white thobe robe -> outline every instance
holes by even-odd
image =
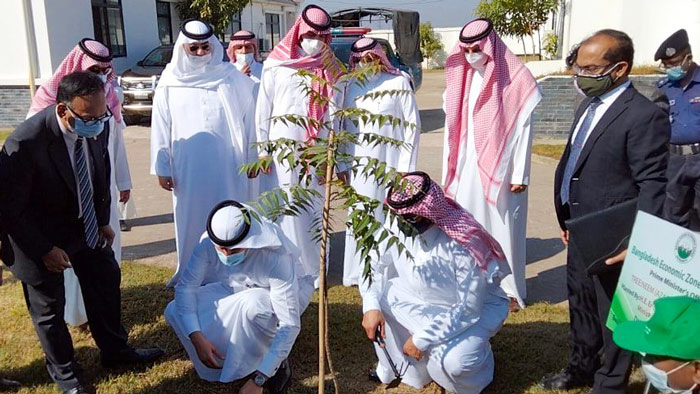
[[[217,203],[229,199],[245,203],[249,198],[248,177],[240,172],[240,166],[257,159],[257,154],[251,145],[255,142],[254,129],[254,106],[252,98],[252,86],[248,78],[239,73],[233,73],[225,82],[231,84],[230,88],[220,87],[216,89],[185,87],[158,88],[154,97],[151,136],[151,174],[172,177],[174,183],[173,204],[178,263],[177,269],[169,285],[176,284],[192,252],[205,228],[208,215]],[[238,99],[228,99],[235,108],[226,108],[221,95],[234,91]],[[229,124],[230,120],[238,123],[234,125]]]
[[[496,198],[496,205],[487,203],[479,174],[474,137],[473,110],[482,89],[483,75],[478,71],[473,73],[468,102],[469,108],[467,142],[461,144],[456,172],[460,176],[454,180],[448,191],[454,195],[457,202],[464,208],[500,243],[511,269],[512,274],[503,279],[501,285],[509,297],[515,298],[521,307],[525,307],[526,291],[526,238],[528,191],[517,194],[510,191],[510,185],[529,185],[532,135],[531,130],[531,113],[542,97],[539,88],[535,90],[524,105],[515,127],[506,144],[501,166],[506,166],[504,179]],[[444,131],[443,184],[445,179],[449,151],[448,132]]]
[[[283,360],[288,357],[301,327],[301,315],[308,305],[314,290],[313,277],[305,276],[298,260],[293,257],[285,247],[256,249],[249,249],[244,262],[237,266],[229,267],[219,261],[215,248],[205,232],[195,250],[175,289],[175,299],[166,308],[165,317],[183,344],[199,376],[206,381],[228,382],[243,378],[257,370],[270,377],[274,375]],[[222,369],[213,369],[205,366],[199,358],[189,336],[199,330],[205,338],[213,344],[224,357]]]
[[[115,237],[112,244],[115,259],[121,267],[121,233],[119,223],[120,216],[119,203],[119,191],[131,190],[132,186],[130,174],[123,137],[123,130],[127,127],[124,122],[118,122],[112,117],[109,122],[109,133],[108,148],[111,169],[110,182],[111,197],[110,210],[110,226],[115,233]],[[66,297],[64,318],[67,323],[73,326],[79,326],[88,322],[81,290],[77,276],[72,269],[66,269],[64,273],[64,284]]]
[[[306,140],[307,133],[305,129],[290,123],[272,122],[271,117],[289,114],[303,116],[308,116],[308,99],[301,84],[308,83],[304,78],[296,74],[298,69],[284,66],[274,66],[270,67],[266,66],[263,70],[257,102],[256,115],[257,136],[258,142],[273,141],[284,138],[302,142]],[[320,216],[321,206],[321,201],[316,201],[315,206],[307,212],[303,211],[297,216],[284,216],[279,219],[278,223],[286,236],[301,250],[301,258],[307,273],[318,276],[320,255],[320,244],[311,239],[311,232],[314,226],[314,213]],[[289,169],[285,163],[278,162],[274,153],[275,161],[270,174],[260,174],[258,178],[261,191],[267,191],[278,187],[285,188],[298,184],[299,174],[298,169]],[[323,194],[324,188],[314,179],[309,187],[315,188]],[[342,94],[336,92],[333,100],[338,107],[343,99]],[[326,115],[326,119],[330,118],[333,108],[329,108]],[[327,131],[321,130],[318,137],[326,137]]]
[[[494,360],[489,341],[499,330],[508,315],[508,298],[498,284],[502,275],[498,261],[491,261],[485,270],[480,268],[470,253],[435,225],[413,239],[402,237],[402,241],[413,257],[413,261],[398,252],[395,246],[375,263],[372,284],[362,283],[360,289],[363,299],[363,311],[380,310],[386,319],[386,348],[393,362],[398,366],[408,366],[402,382],[420,389],[433,380],[448,391],[463,394],[478,394],[493,380]],[[382,350],[375,342],[375,350],[379,361],[377,373],[382,382],[387,383],[395,378]],[[415,346],[425,354],[419,362],[403,354],[403,345],[411,335]],[[396,269],[397,276],[387,280],[383,272],[392,267]]]
[[[259,89],[263,67],[263,63],[261,62],[255,61],[250,64],[250,74],[248,77],[253,81],[254,85],[254,98],[256,101]],[[242,72],[243,67],[237,63],[233,63],[237,70]]]
[[[354,145],[349,148],[354,156],[374,158],[387,163],[387,166],[401,172],[415,171],[420,134],[420,118],[414,94],[403,94],[372,99],[356,100],[357,98],[367,94],[391,90],[412,90],[409,80],[402,74],[397,76],[389,73],[381,73],[364,85],[350,84],[346,90],[344,108],[360,108],[375,114],[390,115],[402,120],[416,125],[415,129],[409,127],[371,124],[367,125],[361,123],[356,126],[350,121],[345,122],[345,130],[358,134],[364,133],[377,134],[404,142],[408,147],[400,148],[386,144],[373,144]],[[357,285],[361,279],[363,268],[354,235],[349,227],[346,232],[343,277],[343,285],[348,286]],[[351,178],[351,186],[360,194],[383,202],[387,192],[385,188],[377,185],[373,177],[366,178],[359,173]],[[384,221],[382,208],[375,209],[374,217],[380,222]]]

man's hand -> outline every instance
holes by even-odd
[[[521,185],[511,184],[510,189],[511,192],[517,194],[522,193],[526,190],[528,186],[526,185]]]
[[[63,272],[66,268],[72,268],[71,264],[70,264],[68,255],[61,249],[57,247],[53,247],[42,259],[46,267],[50,272],[59,273]]]
[[[268,175],[271,173],[272,169],[272,163],[271,161],[269,166],[262,166],[261,170],[260,170],[263,174]],[[259,159],[265,159],[266,157],[264,156],[259,157]]]
[[[569,231],[567,230],[560,230],[560,234],[562,241],[566,247],[569,243]]]
[[[338,173],[337,174],[338,179],[344,183],[345,185],[349,185],[350,178],[349,173],[349,171],[346,171]]]
[[[208,341],[200,331],[198,331],[191,334],[190,337],[191,341],[195,348],[199,358],[207,367],[215,369],[221,369],[223,365],[222,361],[226,358],[218,351],[212,343]]]
[[[251,72],[250,65],[246,64],[242,69],[241,72],[247,75],[248,76],[250,76]]]
[[[606,259],[605,264],[609,266],[617,264],[622,262],[625,260],[627,253],[627,249],[625,249],[618,254],[610,258]]]
[[[383,315],[380,310],[370,310],[363,315],[362,326],[365,331],[367,336],[370,340],[374,342],[376,338],[377,327],[380,327],[380,334],[382,338],[386,338],[385,329],[385,319]]]
[[[413,342],[412,337],[411,335],[405,343],[403,347],[403,353],[408,356],[415,358],[419,362],[423,355],[422,351],[417,348]]]
[[[104,246],[102,247],[112,246],[115,237],[115,233],[110,225],[106,225],[99,228],[98,231],[99,238],[98,239],[98,244]]]
[[[119,191],[119,202],[124,203],[128,202],[128,201],[130,197],[130,190]]]
[[[253,381],[254,380],[249,379],[241,388],[239,391],[239,394],[262,394],[263,392],[263,388],[259,386],[256,385]]]
[[[164,189],[168,191],[172,191],[174,187],[174,183],[172,177],[162,176],[158,176],[158,181],[160,186]]]

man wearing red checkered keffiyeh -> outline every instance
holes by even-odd
[[[342,71],[342,65],[333,53],[330,47],[331,37],[330,32],[331,16],[319,6],[309,5],[303,11],[284,38],[277,44],[264,62],[256,109],[257,141],[261,142],[290,139],[310,145],[315,144],[317,138],[322,138],[327,135],[328,129],[311,125],[305,127],[290,123],[272,122],[271,118],[276,116],[291,115],[310,118],[319,122],[330,122],[337,128],[336,120],[331,116],[342,104],[343,94],[328,84],[319,83],[297,73],[302,70],[333,83],[337,81]],[[301,249],[303,262],[309,272],[318,273],[319,243],[310,240],[309,230],[313,227],[313,213],[302,213],[296,216],[283,216],[279,223],[286,235]],[[270,172],[259,177],[261,190],[269,190],[278,187],[286,188],[299,183],[298,170],[287,168],[285,163],[275,161]],[[319,96],[329,99],[331,104],[310,98]]]
[[[477,19],[465,25],[460,33],[459,40],[448,57],[445,64],[446,86],[444,107],[446,114],[443,166],[443,182],[446,194],[468,210],[502,246],[513,273],[501,283],[512,300],[512,311],[525,306],[526,290],[525,282],[526,246],[527,186],[529,182],[531,135],[531,114],[541,98],[536,80],[526,67],[507,47],[493,29],[491,21],[487,19]]]
[[[365,110],[373,114],[388,115],[402,121],[402,125],[393,125],[390,121],[383,124],[346,121],[343,129],[360,136],[372,134],[390,138],[402,142],[406,146],[400,147],[389,144],[374,144],[370,143],[350,144],[347,152],[360,159],[363,166],[370,159],[376,159],[386,163],[387,167],[402,172],[415,171],[420,134],[420,122],[419,111],[411,85],[410,77],[393,66],[389,61],[380,43],[373,38],[360,38],[351,46],[350,63],[354,70],[364,67],[366,79],[362,82],[354,81],[348,84],[345,94],[344,108]],[[357,243],[353,233],[349,227],[346,236],[343,276],[343,285],[348,286],[357,285],[361,279],[361,268],[362,260],[357,252]],[[385,187],[378,185],[374,178],[348,172],[348,178],[352,187],[360,194],[382,202],[385,198],[387,191]],[[377,208],[374,213],[375,218],[381,222],[383,218],[382,208]],[[390,91],[404,91],[400,94],[367,96]],[[404,126],[403,121],[415,126]]]
[[[263,64],[260,58],[257,41],[255,34],[246,30],[241,30],[231,35],[231,40],[226,51],[230,61],[239,71],[245,74],[253,80],[256,85],[256,93],[258,84],[259,84],[262,72]]]
[[[439,186],[424,172],[405,174],[406,188],[402,190],[390,190],[386,202],[387,207],[404,219],[407,223],[390,227],[399,237],[411,257],[399,252],[396,246],[383,251],[379,260],[373,263],[371,284],[366,281],[359,286],[363,299],[363,327],[369,339],[375,340],[378,331],[385,340],[385,348],[394,364],[407,367],[402,382],[416,388],[421,388],[432,380],[449,392],[472,394],[478,394],[493,380],[494,360],[489,341],[499,330],[508,314],[508,298],[499,285],[501,278],[510,273],[499,245],[468,212],[445,196]],[[382,349],[375,345],[378,361],[376,376],[386,384],[395,378]],[[390,266],[397,272],[393,278],[386,278],[384,274]],[[405,231],[404,226],[412,226],[416,232]]]

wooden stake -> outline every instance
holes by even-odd
[[[327,317],[326,312],[326,253],[328,237],[329,219],[331,196],[331,185],[333,170],[331,163],[333,153],[332,149],[334,140],[334,131],[332,128],[329,133],[327,156],[327,163],[325,177],[325,191],[324,204],[322,214],[322,223],[321,246],[319,265],[319,300],[318,323],[319,355],[318,394],[324,394],[325,388],[325,351],[326,321]]]

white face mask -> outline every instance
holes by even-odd
[[[187,54],[188,58],[189,61],[193,68],[200,68],[205,66],[211,61],[212,57],[212,53],[208,53],[208,54],[202,56],[198,56]]]
[[[313,56],[320,52],[325,44],[323,41],[317,39],[307,38],[303,38],[300,44],[303,51],[309,56]]]
[[[696,388],[697,384],[695,384],[689,389],[674,389],[669,387],[668,382],[668,375],[669,375],[685,367],[691,363],[687,362],[668,372],[659,369],[652,364],[642,360],[642,370],[647,379],[647,383],[645,391],[645,394],[649,394],[650,386],[654,386],[661,394],[692,394],[693,390]]]
[[[246,65],[252,64],[254,60],[254,54],[252,53],[248,53],[244,54],[240,53],[236,53],[236,65],[242,68]]]
[[[486,62],[488,58],[487,57],[483,52],[475,52],[471,53],[466,53],[465,56],[467,61],[474,67],[482,67]]]
[[[105,74],[97,74],[97,75],[103,83],[104,85],[107,81],[107,77],[109,77]]]

